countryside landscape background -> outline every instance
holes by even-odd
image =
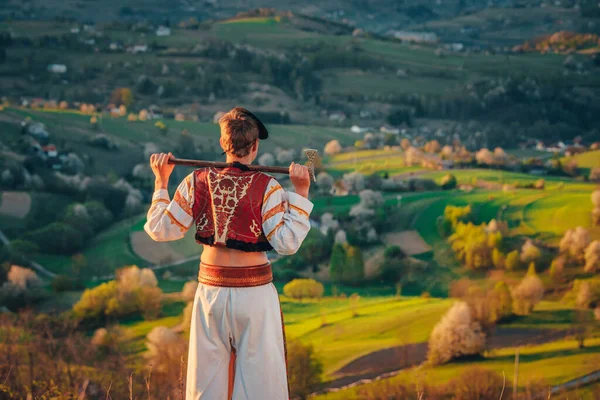
[[[280,165],[303,161],[303,148],[319,149],[318,178],[311,190],[313,228],[298,254],[287,257],[270,256],[285,318],[293,399],[600,399],[600,4],[595,0],[474,0],[254,1],[80,1],[0,0],[0,398],[183,399],[190,315],[201,248],[190,233],[180,242],[154,243],[143,230],[154,184],[148,160],[153,152],[172,152],[176,157],[221,160],[216,119],[234,106],[247,107],[267,123],[271,136],[260,145],[259,164]],[[190,170],[177,166],[171,180],[170,194]],[[288,188],[287,177],[276,176]]]

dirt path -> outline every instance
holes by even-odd
[[[18,218],[22,219],[29,213],[31,206],[31,197],[28,193],[24,192],[8,192],[4,191],[6,192],[2,192],[2,197],[0,205],[0,214]]]
[[[397,374],[404,369],[421,364],[426,360],[428,343],[422,343],[410,344],[379,350],[358,358],[343,367],[334,374],[339,378],[327,383],[323,392],[343,389]],[[551,342],[565,337],[568,332],[563,330],[528,329],[498,327],[488,338],[488,350],[498,349],[520,345],[536,345]]]

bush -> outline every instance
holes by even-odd
[[[88,200],[96,200],[102,202],[104,205],[111,213],[114,218],[120,217],[124,210],[128,194],[127,190],[113,187],[106,179],[93,178],[88,185]]]
[[[147,286],[138,288],[136,291],[137,299],[136,299],[138,308],[142,315],[145,320],[152,320],[156,319],[160,315],[162,308],[162,290],[157,287],[152,287]]]
[[[519,268],[520,264],[520,255],[518,250],[513,250],[506,256],[505,263],[506,269],[510,271],[513,271]]]
[[[512,292],[514,312],[519,315],[528,315],[541,300],[544,294],[544,287],[542,282],[537,275],[528,274]]]
[[[324,154],[329,155],[333,155],[341,152],[342,151],[342,147],[338,140],[332,140],[325,145],[324,150]]]
[[[536,261],[541,257],[541,253],[538,247],[537,248],[529,238],[523,246],[521,250],[520,258],[522,262],[528,264]]]
[[[75,280],[67,276],[63,275],[58,275],[52,280],[51,284],[53,291],[58,293],[67,291],[74,290],[76,286]]]
[[[597,272],[600,268],[600,241],[596,240],[591,243],[586,249],[584,254],[585,264],[584,268],[585,272]]]
[[[571,259],[578,262],[583,261],[584,250],[587,248],[591,241],[590,235],[588,230],[580,226],[576,228],[567,230],[564,235],[559,244],[560,252]]]
[[[176,333],[173,330],[163,326],[156,326],[150,331],[146,337],[146,347],[148,351],[145,355],[151,364],[153,373],[171,373],[176,380],[179,373],[179,367],[181,360],[185,353],[186,348],[184,340]]]
[[[44,252],[54,254],[58,254],[69,255],[82,249],[85,243],[84,238],[80,233],[69,225],[55,221],[47,226],[28,233],[23,238],[34,243]]]
[[[505,381],[503,377],[494,371],[475,366],[464,371],[459,377],[452,379],[449,383],[449,392],[454,395],[453,399],[459,400],[499,399],[504,390],[508,393],[505,387]]]
[[[563,301],[569,304],[574,304],[580,307],[595,307],[600,305],[600,280],[595,279],[582,280],[578,279],[573,282],[573,288],[565,294]]]
[[[463,356],[479,354],[484,350],[485,344],[485,334],[483,333],[479,324],[473,320],[469,306],[464,302],[457,302],[453,306],[442,318],[434,328],[429,339],[428,361],[432,364],[436,365],[445,363],[453,359],[459,358]]]
[[[90,201],[83,204],[90,218],[94,231],[98,232],[108,227],[113,221],[113,216],[109,210],[105,207],[103,203],[96,201]]]
[[[441,185],[442,189],[447,190],[455,189],[457,186],[457,181],[456,177],[452,174],[448,173],[442,178]]]
[[[146,319],[155,319],[161,312],[162,291],[157,286],[157,281],[153,271],[149,269],[140,269],[136,266],[128,266],[117,271],[117,279],[100,285],[92,289],[85,290],[78,303],[74,304],[73,311],[75,316],[81,319],[102,319],[109,316],[120,317],[138,312]]]
[[[466,224],[459,222],[455,228],[455,233],[449,237],[448,241],[456,255],[457,259],[463,263],[468,269],[475,269],[488,268],[493,265],[492,254],[494,249],[502,244],[502,236],[500,232],[489,232],[484,225],[475,225],[471,223]]]
[[[295,279],[288,283],[284,286],[283,291],[285,295],[291,298],[298,299],[308,298],[313,299],[319,299],[323,296],[324,288],[322,284],[312,279]]]
[[[346,254],[345,245],[341,243],[337,243],[333,246],[329,263],[329,278],[333,281],[337,282],[341,282],[343,278],[343,274],[346,258]]]
[[[491,301],[494,314],[493,318],[496,323],[503,320],[513,315],[513,301],[510,289],[506,283],[500,280],[496,285],[492,293]]]
[[[452,206],[446,206],[444,212],[444,219],[451,223],[452,227],[456,227],[459,222],[463,222],[465,223],[470,221],[472,214],[472,209],[470,205],[464,207]]]
[[[320,360],[317,359],[312,346],[303,344],[297,340],[287,341],[288,369],[289,390],[292,398],[298,398],[304,400],[308,398],[308,395],[312,393],[322,381],[323,366]]]
[[[384,257],[387,259],[401,259],[405,257],[406,256],[403,252],[401,248],[398,246],[389,246],[385,248],[384,253]]]
[[[184,301],[188,302],[192,302],[195,298],[196,293],[198,286],[198,281],[194,280],[193,281],[189,281],[185,283],[181,293],[181,295]]]
[[[86,289],[83,293],[79,301],[74,305],[73,310],[76,317],[90,319],[99,318],[105,315],[105,311],[107,310],[109,301],[117,295],[117,281],[109,281],[111,282],[104,283],[92,289]]]
[[[492,252],[492,261],[495,268],[500,269],[504,269],[505,267],[505,257],[503,253],[495,247]]]

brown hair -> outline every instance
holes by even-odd
[[[232,154],[238,157],[243,157],[249,154],[251,147],[259,137],[259,130],[255,120],[246,113],[244,109],[236,107],[224,115],[219,119],[219,123],[221,131],[221,136],[224,140],[223,146],[226,153]]]

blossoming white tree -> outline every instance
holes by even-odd
[[[454,304],[452,308],[446,313],[434,328],[430,337],[429,342],[428,361],[433,364],[442,364],[454,359],[462,356],[479,354],[484,350],[485,342],[485,335],[482,331],[480,324],[473,319],[470,307],[464,302],[461,301]]]

